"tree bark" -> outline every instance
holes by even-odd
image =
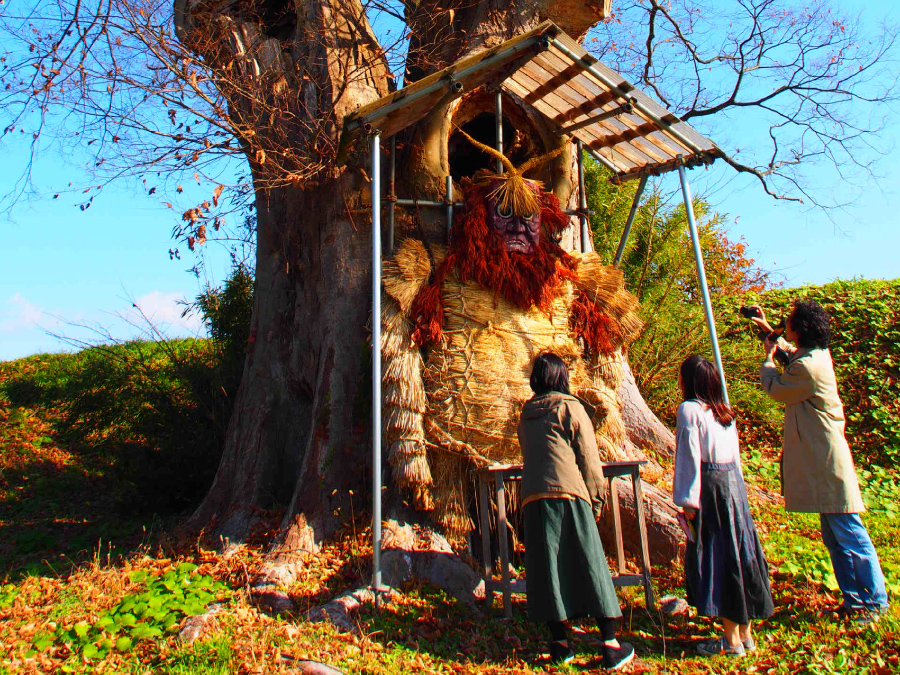
[[[226,74],[219,83],[253,170],[257,211],[257,267],[250,345],[221,464],[209,492],[190,520],[188,527],[207,528],[235,541],[247,537],[261,513],[284,512],[275,563],[265,574],[286,586],[292,575],[289,563],[295,551],[310,551],[332,531],[352,494],[367,496],[371,464],[370,412],[371,226],[367,176],[359,167],[335,168],[331,162],[345,115],[389,92],[389,70],[358,0],[176,0],[176,24],[181,39]],[[412,35],[406,80],[410,82],[469,54],[502,41],[551,17],[579,37],[608,10],[608,2],[490,1],[470,3],[425,0],[405,4]],[[409,195],[424,199],[442,197],[451,121],[461,122],[493,104],[482,92],[464,104],[449,102],[406,132],[401,175]],[[553,130],[523,104],[511,97],[509,115],[533,127],[547,151],[555,140]],[[565,202],[572,190],[572,154],[549,166],[549,183]],[[649,414],[635,387],[622,386],[623,405],[637,421]],[[642,450],[665,438],[658,428],[656,438],[638,430],[632,440]],[[628,427],[654,428],[646,419]],[[655,529],[668,538],[667,523]],[[443,230],[433,227],[430,236],[440,237]]]
[[[335,150],[344,115],[388,93],[388,68],[358,0],[331,0],[290,3],[295,28],[285,27],[287,3],[177,1],[176,20],[181,38],[226,72],[219,87],[228,99],[230,115],[249,155],[256,191],[257,239],[256,284],[248,355],[228,431],[222,461],[210,491],[192,517],[189,526],[202,527],[214,522],[216,531],[229,538],[244,539],[261,512],[284,508],[288,546],[307,550],[330,531],[335,515],[352,492],[363,494],[369,467],[368,439],[370,399],[368,374],[371,354],[367,347],[371,278],[368,182],[358,167],[334,168],[325,160],[317,174],[298,181],[316,152],[326,157]],[[267,17],[278,17],[278,27],[266,23]]]
[[[627,427],[629,439],[637,448],[664,457],[674,460],[675,446],[675,436],[658,418],[650,409],[637,387],[634,376],[626,357],[623,363],[624,378],[618,392],[622,415]]]

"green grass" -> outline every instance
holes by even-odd
[[[39,355],[12,362],[0,362],[0,579],[5,574],[60,573],[91,556],[99,545],[111,556],[149,542],[168,520],[193,508],[209,486],[220,457],[228,404],[217,383],[217,353],[207,341],[185,340],[161,344],[141,342],[86,350],[75,354]]]
[[[235,672],[234,667],[235,653],[228,639],[222,635],[208,640],[181,647],[173,652],[163,665],[159,672],[169,675],[230,675]]]

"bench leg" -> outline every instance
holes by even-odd
[[[624,548],[622,528],[618,497],[615,482],[615,477],[609,477],[609,490],[614,523],[614,529],[616,546],[618,570],[617,574],[624,574],[626,571],[625,565]]]
[[[632,476],[635,498],[635,506],[640,536],[642,563],[642,574],[644,581],[645,597],[646,607],[649,613],[655,609],[655,603],[651,577],[651,570],[646,526],[643,509],[642,484],[638,468]]]
[[[511,596],[511,588],[509,568],[509,560],[505,495],[505,490],[502,475],[498,474],[496,478],[496,487],[498,518],[498,531],[501,565],[501,582],[502,586],[504,615],[508,618],[512,617]]]
[[[483,560],[483,575],[485,586],[485,601],[488,608],[492,607],[493,599],[493,590],[492,586],[493,572],[493,559],[491,554],[490,535],[490,503],[486,481],[479,477],[479,502],[481,533],[481,537]]]

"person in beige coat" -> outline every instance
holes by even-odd
[[[824,309],[813,301],[795,301],[790,316],[786,319],[784,337],[775,342],[765,339],[766,357],[760,369],[761,387],[774,399],[785,404],[785,415],[782,460],[782,490],[787,511],[820,514],[823,541],[829,551],[837,581],[842,592],[843,602],[835,612],[840,619],[852,616],[857,623],[868,623],[878,618],[888,605],[884,579],[877,554],[859,514],[865,510],[849,446],[845,437],[845,419],[830,352],[830,317]],[[788,352],[788,363],[780,373],[774,361],[776,346]],[[771,336],[772,329],[760,307],[757,315],[751,319]]]

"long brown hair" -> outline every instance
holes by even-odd
[[[681,365],[680,374],[681,386],[684,400],[697,400],[706,404],[710,407],[717,422],[726,427],[732,424],[736,418],[732,409],[725,403],[719,374],[714,365],[708,360],[696,354],[688,357]]]

